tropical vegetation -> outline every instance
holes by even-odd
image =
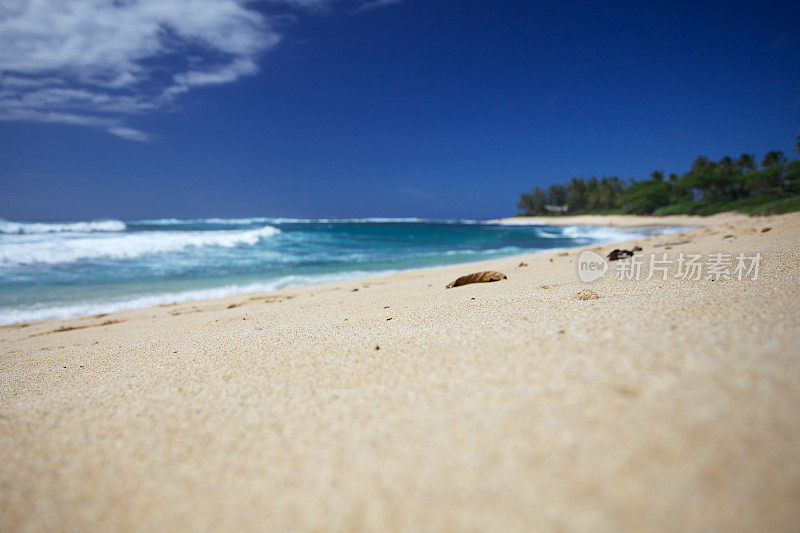
[[[754,155],[745,153],[736,158],[726,156],[715,162],[704,156],[697,157],[687,172],[681,175],[670,173],[666,177],[662,171],[653,171],[647,179],[638,181],[621,179],[617,177],[573,177],[567,183],[551,185],[547,188],[535,187],[529,192],[521,194],[517,205],[521,215],[587,214],[591,213],[604,214],[620,213],[661,215],[676,214],[694,214],[705,215],[723,211],[736,210],[752,214],[779,213],[800,210],[800,159],[787,159],[781,151],[770,151],[759,162]],[[800,134],[793,151],[800,151]]]

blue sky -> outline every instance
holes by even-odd
[[[697,154],[712,157],[790,149],[800,127],[800,8],[796,2],[721,3],[639,2],[609,4],[592,2],[384,0],[140,1],[98,3],[84,0],[22,1],[0,11],[0,219],[63,219],[240,216],[355,217],[359,216],[492,217],[513,214],[519,191],[590,174],[642,178],[655,169],[684,172]]]

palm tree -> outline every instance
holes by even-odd
[[[783,152],[779,151],[769,151],[764,157],[761,163],[763,167],[771,167],[776,166],[785,162],[785,158]]]
[[[753,155],[744,153],[739,156],[736,162],[737,167],[743,171],[752,170],[756,168],[755,159]]]
[[[569,206],[570,211],[578,211],[586,208],[587,203],[586,199],[587,187],[584,179],[580,178],[572,177],[570,182],[566,185],[566,202]]]
[[[703,170],[712,164],[706,156],[699,156],[695,158],[695,159],[691,167],[690,172],[692,173],[696,173]]]

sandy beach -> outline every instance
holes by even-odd
[[[800,515],[800,214],[764,217],[724,214],[711,217],[593,217],[546,219],[546,223],[703,226],[696,229],[634,241],[398,273],[390,275],[72,319],[0,327],[0,530],[278,530],[797,531]],[[587,248],[604,255],[614,248],[636,246],[645,260],[654,252],[673,261],[666,279],[621,280],[611,273],[587,285],[576,274],[579,253]],[[758,277],[684,279],[676,269],[679,254],[760,254]],[[508,280],[444,289],[457,276],[480,270],[501,270]]]
[[[489,221],[509,225],[579,225],[630,228],[665,226],[698,226],[702,227],[723,225],[729,222],[732,217],[731,213],[722,213],[709,216],[677,215],[656,217],[652,216],[626,215],[575,215],[553,216],[519,216],[496,219]]]

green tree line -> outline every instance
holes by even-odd
[[[751,213],[772,212],[776,213],[800,210],[800,160],[788,160],[780,151],[770,151],[759,162],[752,154],[743,154],[736,159],[726,156],[715,162],[704,156],[697,157],[687,172],[681,175],[673,173],[666,176],[660,171],[653,171],[648,179],[638,181],[609,177],[571,178],[567,183],[534,188],[529,192],[521,194],[517,206],[523,215],[581,214],[586,213],[619,213],[663,215],[672,214],[710,214],[721,211],[738,210]],[[800,151],[800,135],[798,135],[796,151]]]

